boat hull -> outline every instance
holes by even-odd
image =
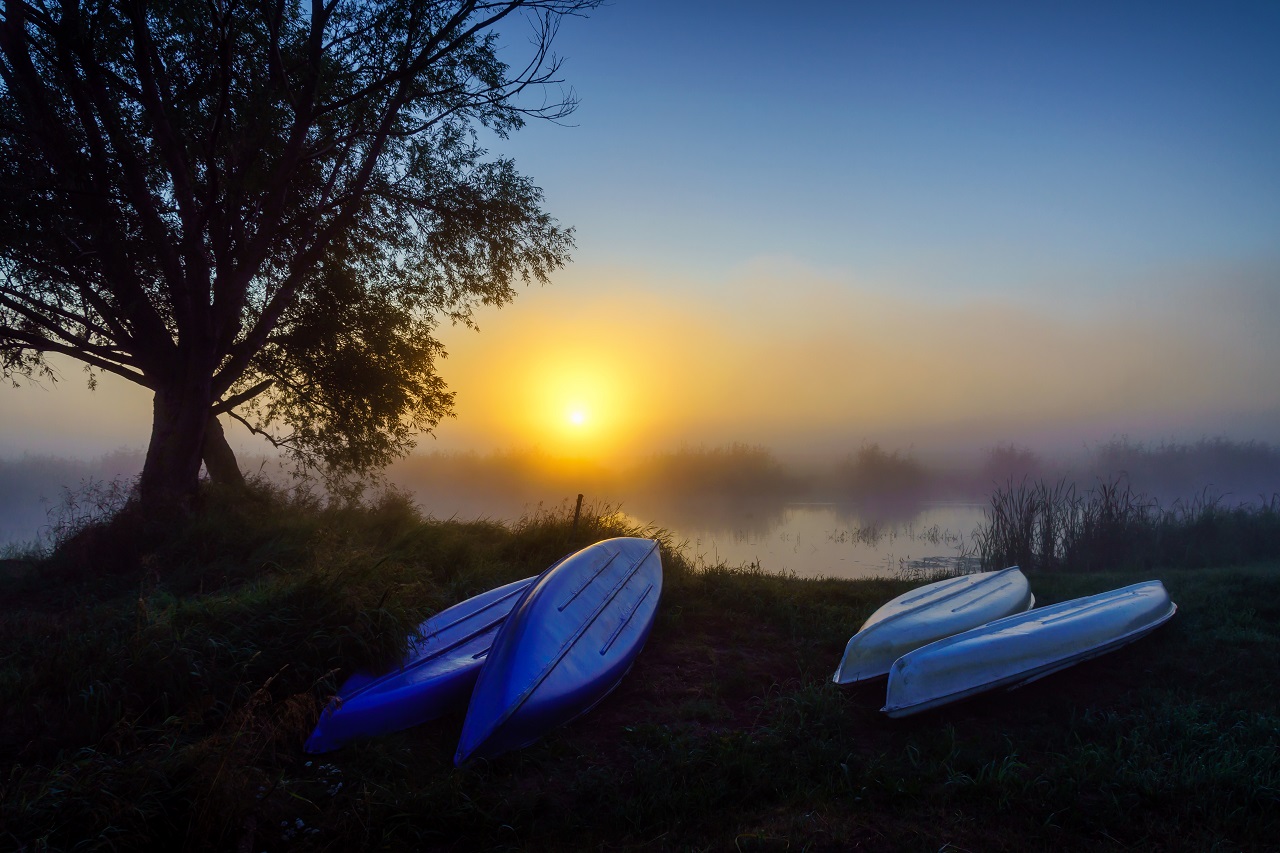
[[[1035,605],[1026,577],[1014,566],[1000,571],[972,574],[933,583],[912,590],[890,601],[873,613],[849,642],[833,677],[834,683],[846,685],[885,676],[899,657],[922,646],[1006,616],[1028,610]]]
[[[1149,581],[1011,616],[925,646],[898,659],[890,672],[884,712],[891,717],[901,717],[934,708],[995,688],[1013,689],[1080,662],[1107,653],[1143,637],[1173,617],[1176,609],[1161,581]]]
[[[536,578],[527,578],[481,594],[446,609],[422,623],[401,666],[383,674],[355,673],[345,682],[324,712],[303,750],[317,754],[338,749],[354,738],[375,736],[406,729],[466,707],[472,689],[498,630],[522,595],[531,587]]]
[[[476,758],[488,758],[530,744],[549,730],[587,712],[617,686],[644,645],[655,618],[662,585],[662,571],[657,541],[627,537],[604,540],[576,553],[538,578],[501,627],[472,693],[455,760],[459,765]]]

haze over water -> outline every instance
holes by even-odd
[[[637,520],[652,516],[670,518],[671,532],[698,566],[751,566],[770,573],[794,574],[800,577],[864,578],[869,577],[913,577],[937,572],[970,569],[977,563],[972,553],[974,530],[983,522],[983,507],[975,503],[942,503],[922,506],[911,518],[877,519],[874,513],[840,504],[788,504],[771,518],[759,519],[749,513],[725,526],[712,527],[669,513],[648,513],[643,505],[630,515]]]
[[[544,187],[548,211],[577,230],[575,259],[547,288],[527,290],[511,305],[478,314],[479,331],[447,325],[438,330],[451,355],[439,368],[456,395],[456,415],[421,443],[423,452],[539,451],[614,469],[684,446],[712,448],[738,442],[770,448],[788,465],[830,465],[872,441],[941,464],[1010,441],[1049,456],[1082,452],[1123,435],[1149,445],[1212,436],[1280,443],[1280,159],[1274,155],[1280,132],[1280,7],[1273,3],[1073,3],[1054,8],[1014,3],[816,3],[786,14],[775,4],[627,0],[565,24],[555,48],[582,106],[566,126],[534,122],[509,138],[480,140]],[[85,459],[144,447],[150,431],[150,394],[107,376],[91,394],[77,365],[57,361],[64,380],[55,387],[0,387],[0,459],[31,453]],[[557,503],[587,488],[566,476],[562,486],[518,503]],[[264,451],[238,424],[227,424],[232,445],[247,459]],[[645,508],[626,488],[599,497]],[[13,473],[0,492],[27,489]]]

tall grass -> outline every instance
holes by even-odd
[[[1191,500],[1179,500],[1166,509],[1151,497],[1134,490],[1123,476],[1082,491],[1066,480],[1010,483],[992,493],[982,525],[974,536],[974,551],[986,569],[1012,565],[1040,571],[1078,571],[1162,567],[1195,568],[1216,565],[1233,565],[1280,557],[1280,494],[1255,503],[1227,505],[1221,496],[1211,496],[1207,490]]]
[[[8,769],[0,780],[0,848],[232,849],[282,773],[297,771],[298,748],[342,678],[356,669],[382,669],[403,656],[408,639],[426,616],[472,594],[531,574],[590,542],[616,535],[666,535],[636,527],[606,508],[587,507],[576,527],[566,507],[531,514],[516,523],[427,521],[404,495],[389,491],[361,505],[339,504],[258,483],[245,493],[205,489],[203,513],[157,537],[125,511],[108,520],[89,513],[52,554],[29,554],[35,570],[19,578],[0,578],[0,759]],[[668,571],[679,576],[679,557],[667,557]]]
[[[207,493],[205,516],[140,539],[128,518],[106,522],[95,535],[122,551],[107,574],[73,539],[22,577],[0,583],[0,850],[709,849],[1025,850],[1030,849],[1272,849],[1280,831],[1280,721],[1267,686],[1280,677],[1280,564],[1247,569],[1161,572],[1180,609],[1177,619],[1142,643],[1032,685],[902,722],[882,717],[883,685],[840,691],[829,677],[847,638],[878,605],[911,587],[907,581],[805,580],[721,567],[695,572],[662,532],[638,527],[608,507],[589,506],[575,527],[570,503],[509,523],[432,520],[396,492],[348,506],[259,486],[246,494]],[[300,751],[317,714],[347,672],[395,660],[419,620],[468,595],[532,573],[589,542],[615,535],[655,535],[662,541],[664,585],[658,618],[645,650],[621,686],[589,714],[525,749],[462,769],[452,767],[460,717],[362,742],[321,758]],[[1035,591],[1047,604],[1141,579],[1114,572],[1043,576]]]

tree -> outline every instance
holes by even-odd
[[[573,237],[542,209],[542,193],[506,159],[488,159],[478,140],[480,127],[504,138],[530,117],[561,119],[576,106],[572,94],[549,98],[560,64],[549,50],[561,19],[594,8],[601,0],[311,0],[46,0],[5,2],[0,20],[0,368],[8,379],[51,374],[45,355],[60,353],[100,370],[137,382],[154,392],[153,427],[138,490],[143,507],[190,506],[203,460],[213,479],[235,481],[241,476],[217,416],[235,417],[309,464],[340,475],[367,471],[406,451],[451,411],[452,397],[434,367],[444,353],[433,333],[441,321],[470,323],[476,305],[508,303],[520,281],[542,282],[567,260]],[[513,68],[500,58],[499,36],[531,33],[528,62]],[[541,90],[539,106],[521,105]]]

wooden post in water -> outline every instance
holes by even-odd
[[[571,543],[576,536],[584,495],[580,493],[577,496],[575,511],[571,531],[570,537]]]

